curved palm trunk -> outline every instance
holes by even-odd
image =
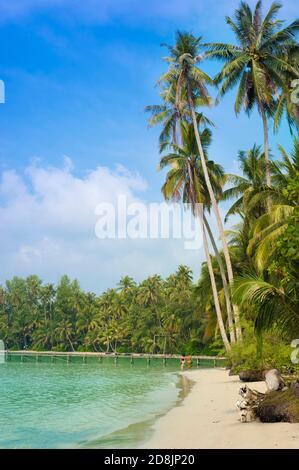
[[[204,175],[212,205],[215,215],[220,236],[227,269],[229,284],[232,285],[233,281],[233,272],[227,243],[224,234],[224,230],[218,206],[213,190],[210,180],[205,157],[203,150],[199,133],[198,128],[194,106],[191,94],[190,86],[188,86],[188,99],[191,112],[194,130],[198,148]],[[233,305],[233,309],[236,328],[237,341],[242,341],[242,333],[240,325],[240,321],[239,312],[237,306]]]
[[[69,343],[71,347],[71,349],[74,353],[75,350],[72,342],[67,332],[66,335],[66,336]]]
[[[202,216],[201,215],[201,219],[203,238],[203,242],[204,248],[211,284],[213,295],[218,324],[223,343],[227,352],[231,351],[231,348],[225,329],[220,306],[215,278],[210,255],[209,250],[207,238]]]
[[[173,129],[173,137],[172,135],[173,142],[176,146],[177,144],[177,127],[176,122],[174,122]]]
[[[206,230],[210,240],[219,266],[224,292],[226,303],[227,312],[228,320],[230,335],[230,340],[232,344],[236,342],[235,331],[233,320],[231,303],[230,298],[227,280],[223,263],[217,246],[212,232],[208,222],[204,214],[203,215],[203,219]]]
[[[266,169],[266,182],[269,187],[271,187],[270,163],[269,158],[269,147],[268,126],[267,119],[263,105],[261,103],[260,108],[260,110],[262,118],[264,134],[264,150]]]
[[[215,278],[210,255],[209,251],[209,247],[206,235],[204,223],[204,212],[203,205],[197,203],[195,198],[193,189],[191,191],[192,197],[191,197],[194,215],[199,218],[200,223],[203,236],[203,242],[206,260],[207,262],[209,274],[210,279],[217,318],[222,338],[226,351],[229,352],[231,348],[225,329],[219,299]],[[188,170],[190,181],[191,187],[193,188],[193,178],[191,169],[188,163]]]

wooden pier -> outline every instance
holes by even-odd
[[[172,354],[161,354],[139,353],[116,353],[94,352],[68,352],[46,351],[38,351],[24,350],[16,351],[6,350],[6,356],[7,360],[11,360],[14,357],[20,357],[20,361],[24,362],[27,360],[39,362],[44,357],[50,358],[50,362],[61,359],[70,364],[73,358],[81,358],[82,362],[87,363],[89,358],[97,358],[100,362],[107,358],[113,358],[116,364],[119,358],[125,358],[130,359],[130,363],[133,364],[135,360],[145,359],[149,365],[152,360],[161,360],[166,366],[167,360],[180,360],[182,355]],[[192,357],[193,365],[201,366],[201,363],[211,362],[215,368],[218,365],[225,365],[226,357],[199,355],[195,355],[190,357]]]

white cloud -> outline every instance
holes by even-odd
[[[97,240],[94,229],[97,219],[95,208],[101,202],[115,203],[118,194],[126,195],[128,202],[142,202],[148,183],[138,174],[132,173],[120,165],[114,170],[100,166],[80,177],[75,175],[70,158],[66,158],[63,168],[46,167],[37,162],[30,166],[21,175],[13,170],[3,172],[0,182],[0,217],[2,228],[0,235],[1,283],[14,275],[26,276],[32,274],[38,274],[44,281],[55,282],[64,273],[77,278],[85,289],[90,289],[98,292],[105,288],[114,286],[122,275],[129,274],[138,280],[155,273],[166,275],[175,270],[180,263],[188,264],[198,273],[202,253],[184,250],[184,240]]]

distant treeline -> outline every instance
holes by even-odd
[[[195,295],[195,287],[192,281],[192,273],[186,266],[180,266],[175,274],[170,275],[165,281],[157,275],[148,278],[139,284],[128,276],[123,277],[115,289],[110,289],[98,296],[90,292],[84,292],[77,281],[71,281],[67,276],[63,276],[57,286],[45,284],[35,274],[26,278],[15,277],[0,288],[0,338],[4,340],[8,349],[60,350],[136,352],[197,353],[207,349],[208,338],[205,334],[209,321],[207,315],[200,315]]]

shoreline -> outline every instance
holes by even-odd
[[[174,408],[181,406],[185,398],[187,397],[195,382],[185,376],[180,372],[172,372],[177,379],[176,386],[178,390],[177,396],[174,403],[164,410],[153,416],[140,421],[134,422],[126,426],[92,441],[80,445],[79,447],[88,448],[105,449],[109,448],[112,449],[141,448],[151,439],[154,432],[154,426],[157,421],[165,416]]]
[[[245,423],[240,422],[235,404],[239,397],[238,392],[241,383],[237,376],[229,376],[227,370],[221,369],[197,369],[183,372],[182,376],[194,383],[189,392],[180,405],[174,407],[164,415],[156,420],[153,425],[151,438],[144,443],[141,448],[151,449],[155,448],[188,449],[244,448],[248,449],[269,448],[267,449],[299,448],[299,423],[294,424],[288,423],[263,423],[256,421]],[[249,387],[264,392],[266,387],[264,382],[252,382]]]

